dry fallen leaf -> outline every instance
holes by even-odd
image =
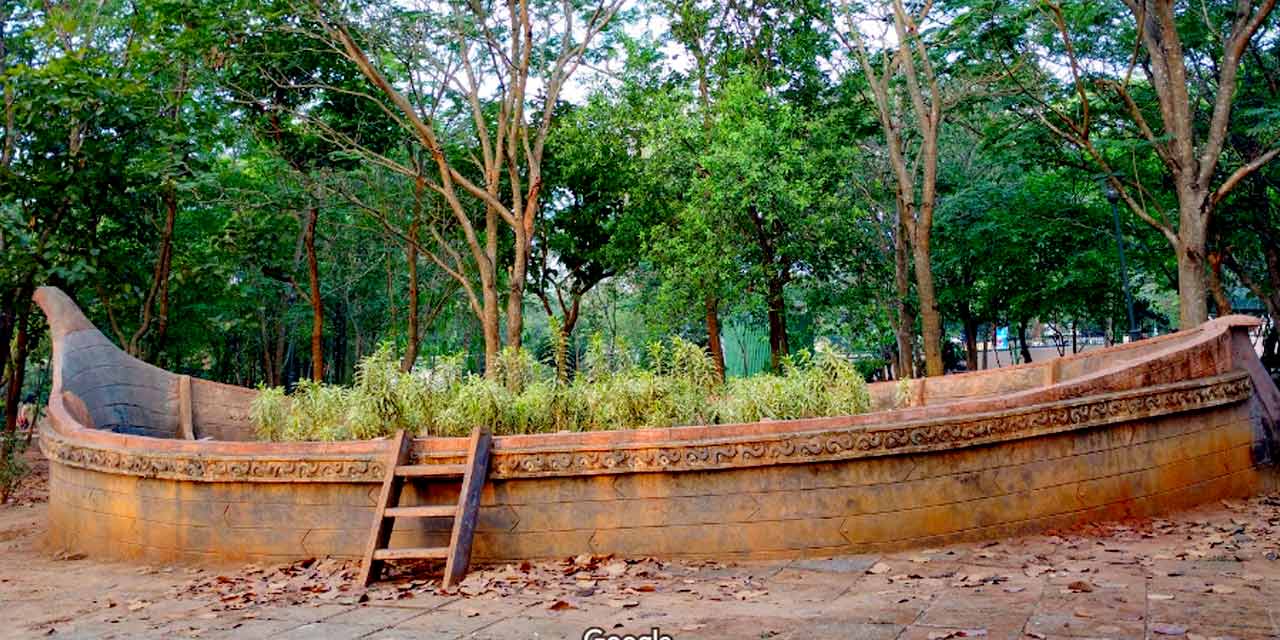
[[[553,611],[558,611],[570,609],[576,609],[577,607],[567,601],[561,600],[556,600],[548,604],[547,609]]]

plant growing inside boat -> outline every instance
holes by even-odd
[[[703,347],[677,337],[647,345],[642,366],[627,348],[606,349],[603,339],[593,338],[575,376],[566,375],[563,356],[554,356],[555,366],[546,366],[527,351],[506,349],[496,361],[497,375],[490,378],[464,372],[462,356],[440,359],[431,367],[402,373],[390,346],[384,345],[359,363],[354,386],[346,387],[301,380],[290,395],[279,387],[262,389],[251,410],[261,440],[331,440],[376,438],[403,429],[422,435],[464,435],[477,425],[488,425],[498,434],[664,427],[695,424],[716,424],[855,414],[866,411],[870,405],[866,383],[845,354],[830,344],[820,344],[812,354],[803,351],[784,360],[781,373],[718,381],[713,363]]]

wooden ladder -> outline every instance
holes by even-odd
[[[491,444],[491,435],[487,428],[477,428],[471,434],[466,464],[409,464],[412,439],[402,429],[394,436],[387,466],[388,472],[383,484],[361,570],[360,583],[366,586],[379,578],[385,562],[391,560],[416,559],[446,559],[443,586],[447,589],[457,585],[467,572],[477,518],[479,498],[487,474]],[[395,517],[431,518],[453,518],[453,524],[449,546],[434,548],[388,548]],[[449,479],[462,477],[458,506],[398,506],[402,490],[407,479]]]

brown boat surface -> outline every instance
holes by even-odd
[[[762,558],[850,554],[1000,537],[1109,519],[1147,516],[1272,489],[1280,484],[1274,462],[1280,451],[1280,392],[1259,361],[1248,334],[1257,319],[1229,315],[1179,333],[1008,368],[913,380],[870,384],[872,411],[853,416],[693,427],[497,436],[473,550],[478,562],[604,554],[670,557]],[[128,356],[92,325],[67,295],[45,286],[34,295],[48,319],[52,340],[52,389],[39,445],[50,462],[49,547],[95,556],[159,563],[273,562],[320,556],[358,557],[364,549],[390,441],[256,442],[249,408],[258,391],[175,374]],[[463,460],[467,438],[417,438],[411,451],[414,464],[453,464]],[[392,546],[439,547],[449,537],[448,523],[397,521]],[[449,504],[458,487],[435,482],[414,485],[405,504]]]

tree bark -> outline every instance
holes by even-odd
[[[519,349],[522,343],[524,291],[527,274],[530,239],[524,236],[522,231],[518,236],[515,246],[515,258],[511,267],[507,298],[507,323],[506,330],[508,347]]]
[[[323,311],[323,304],[320,288],[318,258],[315,245],[319,211],[317,205],[310,208],[306,224],[304,240],[308,270],[309,290],[309,299],[313,317],[311,339],[312,378],[317,382],[323,381],[324,371],[323,326],[324,322]]]
[[[415,198],[409,230],[410,241],[406,245],[408,290],[407,346],[400,364],[400,371],[405,372],[411,371],[417,360],[420,344],[419,307],[420,303],[418,273],[418,252],[421,218],[422,200],[426,181],[420,175],[415,182]]]
[[[968,315],[963,319],[966,350],[966,367],[968,371],[977,371],[979,366],[977,348],[977,338],[978,324],[976,320],[972,315]]]
[[[173,237],[178,206],[176,187],[167,188],[165,197],[167,213],[165,228],[167,236],[168,253],[165,266],[165,273],[160,285],[159,299],[158,303],[156,333],[151,352],[151,360],[156,360],[163,351],[166,345],[169,322],[170,298],[170,286],[172,269]]]
[[[1222,264],[1223,258],[1221,252],[1213,251],[1208,254],[1209,267],[1208,276],[1208,284],[1216,306],[1218,317],[1232,314],[1232,306],[1229,295],[1225,291],[1222,281]]]
[[[942,339],[942,326],[934,284],[930,261],[930,249],[927,229],[921,229],[914,238],[913,249],[917,286],[917,294],[920,304],[920,314],[922,329],[922,339],[925,358],[926,376],[939,376],[944,374],[941,345]]]
[[[167,189],[165,197],[166,217],[162,231],[151,285],[142,305],[139,326],[125,347],[128,354],[142,358],[144,351],[142,342],[152,327],[153,318],[153,308],[159,298],[163,298],[163,312],[167,315],[167,287],[171,269],[172,238],[175,225],[177,208],[176,193],[171,189]],[[164,322],[167,327],[167,317]]]
[[[708,335],[708,348],[718,377],[721,382],[725,381],[726,371],[724,353],[720,337],[720,325],[718,315],[718,300],[708,295],[705,299],[705,316]]]
[[[894,236],[895,266],[895,282],[897,322],[895,326],[899,366],[898,378],[914,378],[914,333],[915,319],[909,303],[910,289],[910,269],[909,246],[906,227],[903,223],[900,205]]]
[[[769,333],[771,368],[776,374],[781,371],[782,360],[789,352],[785,307],[784,278],[776,273],[768,277],[767,288],[767,314]]]
[[[1020,320],[1018,323],[1018,335],[1020,354],[1024,364],[1032,362],[1032,357],[1030,352],[1026,334],[1027,324],[1026,320]]]
[[[5,396],[4,432],[10,434],[15,433],[21,402],[21,393],[25,379],[25,370],[29,347],[29,322],[31,302],[28,295],[24,302],[19,302],[16,323],[17,332],[12,359],[10,362],[8,383]],[[0,460],[7,459],[11,452],[9,439],[5,439],[3,448],[0,452]],[[8,343],[2,346],[8,351]]]
[[[502,347],[501,342],[498,293],[496,283],[491,278],[483,283],[483,313],[481,319],[482,334],[485,348],[485,376],[490,378],[496,375],[496,363]]]
[[[1184,213],[1182,219],[1185,226],[1178,230],[1178,241],[1175,245],[1177,256],[1180,329],[1185,330],[1193,328],[1208,320],[1208,287],[1206,271],[1205,230],[1204,225],[1200,222],[1199,207],[1195,203],[1191,203],[1197,210],[1194,219]]]

